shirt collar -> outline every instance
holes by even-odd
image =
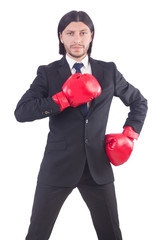
[[[66,59],[70,67],[70,69],[72,69],[74,64],[77,62],[66,54]],[[86,57],[80,62],[83,63],[84,67],[87,68],[88,68],[89,61],[88,60],[88,55],[86,55]]]

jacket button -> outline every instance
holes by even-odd
[[[44,111],[45,115],[49,114],[51,112],[45,111],[45,113]]]
[[[86,121],[86,125],[88,123],[88,119],[86,119],[85,123]]]
[[[87,144],[88,143],[88,139],[85,139],[85,143]]]

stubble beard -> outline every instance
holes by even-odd
[[[78,59],[83,57],[87,55],[87,52],[83,52],[81,55],[77,55],[73,54],[70,52],[69,51],[69,55],[73,57],[74,58]]]
[[[66,48],[65,48],[67,53],[72,57],[76,59],[84,58],[87,54],[89,47],[89,46],[86,48],[83,47],[83,52],[82,53],[78,55],[79,54],[75,54],[71,52],[71,46],[70,49]]]

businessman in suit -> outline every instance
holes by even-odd
[[[26,240],[45,240],[49,239],[53,227],[64,201],[74,188],[78,188],[89,209],[96,232],[99,240],[121,240],[122,238],[118,217],[116,198],[114,186],[114,178],[112,168],[105,147],[105,134],[109,111],[113,97],[119,97],[125,105],[130,107],[130,111],[124,125],[124,132],[121,134],[132,140],[137,138],[141,131],[145,118],[147,110],[147,100],[141,95],[140,91],[127,82],[118,70],[113,62],[106,62],[95,60],[90,58],[94,33],[94,26],[92,21],[88,15],[84,12],[71,11],[62,17],[58,26],[59,48],[59,53],[63,55],[62,59],[47,65],[40,66],[37,72],[37,76],[27,91],[22,97],[17,105],[15,112],[16,119],[20,122],[35,121],[33,120],[49,117],[49,125],[50,129],[43,159],[40,167],[32,212],[31,220]],[[116,150],[120,152],[120,147]],[[92,84],[90,89],[89,89],[90,83]]]

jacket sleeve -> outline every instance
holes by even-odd
[[[142,129],[147,112],[148,107],[147,106],[147,101],[143,96],[138,89],[133,86],[124,79],[123,75],[119,72],[114,63],[114,72],[115,72],[114,76],[115,90],[114,94],[117,98],[118,96],[126,106],[130,107],[130,112],[128,113],[128,117],[123,127],[129,126],[133,128],[135,132],[140,133]]]
[[[54,102],[51,96],[48,96],[48,86],[47,77],[45,72],[45,68],[44,66],[40,66],[37,71],[37,76],[33,82],[30,86],[30,87],[22,97],[18,103],[14,113],[17,120],[17,121],[22,122],[27,122],[32,121],[43,118],[60,113],[60,109],[58,105]]]

